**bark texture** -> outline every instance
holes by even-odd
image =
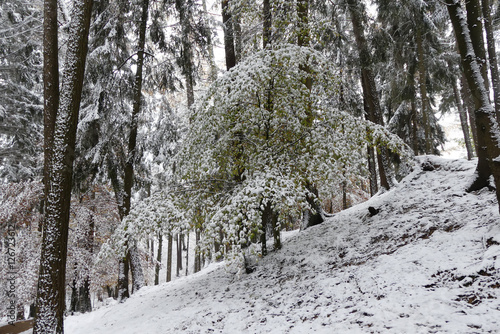
[[[446,2],[450,18],[452,23],[466,78],[471,92],[475,107],[475,117],[478,141],[478,164],[476,170],[476,178],[474,182],[468,190],[470,191],[489,186],[488,179],[492,174],[495,182],[497,199],[500,207],[500,153],[499,130],[494,109],[491,105],[488,96],[488,92],[478,63],[478,59],[474,52],[473,44],[479,42],[473,40],[471,33],[462,8],[458,0],[447,0]],[[477,20],[471,19],[469,11],[467,17],[468,22],[477,22]]]
[[[36,314],[33,333],[37,334],[54,333],[64,333],[63,318],[65,307],[65,292],[66,284],[65,280],[69,221],[74,155],[78,119],[88,45],[88,36],[93,0],[76,1],[73,7],[73,12],[64,69],[61,96],[54,131],[54,137],[49,165],[49,190],[47,198],[43,226],[41,257],[36,304]],[[47,35],[46,38],[57,39],[57,32],[52,32],[53,35]]]

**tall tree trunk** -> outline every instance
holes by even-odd
[[[264,0],[263,3],[263,46],[264,50],[267,46],[267,45],[271,43],[272,33],[272,16],[271,11],[270,0]]]
[[[43,226],[39,276],[36,303],[37,307],[33,333],[37,334],[48,333],[64,333],[63,318],[65,307],[65,284],[68,231],[71,195],[73,166],[77,127],[88,45],[88,35],[91,17],[92,0],[76,1],[73,6],[73,18],[69,27],[70,31],[63,75],[61,98],[53,134],[53,142],[47,137],[47,142],[52,142],[52,153],[48,167],[50,177]],[[57,10],[57,2],[46,5],[48,10],[45,14],[52,15],[49,21],[55,19],[51,10]],[[45,39],[57,39],[57,31],[48,29]],[[55,62],[51,61],[52,66],[47,66],[47,70],[54,71]],[[53,45],[54,41],[48,41],[46,45]],[[45,77],[50,78],[58,72]]]
[[[486,91],[489,92],[489,84],[486,53],[484,40],[483,35],[483,30],[481,5],[480,0],[469,0],[465,1],[466,8],[467,24],[469,31],[472,43],[472,47],[476,58],[476,62],[480,69]],[[489,100],[489,93],[488,95],[488,102]]]
[[[194,273],[201,271],[202,262],[201,255],[199,248],[200,236],[201,232],[199,228],[196,228],[195,231],[195,239],[196,243],[194,265]]]
[[[157,261],[155,265],[155,283],[153,284],[158,285],[159,283],[159,278],[160,266],[162,258],[162,241],[163,237],[162,233],[159,233],[158,236],[158,246],[157,257]]]
[[[372,61],[372,57],[369,50],[364,33],[362,18],[366,13],[359,0],[348,0],[347,2],[351,16],[352,25],[361,64],[361,78],[363,93],[369,114],[369,120],[382,126],[384,125],[379,99],[373,74],[371,70]],[[389,190],[392,184],[392,179],[389,174],[389,159],[387,149],[383,146],[379,146],[377,157],[381,187]]]
[[[185,247],[186,253],[185,272],[186,277],[188,275],[189,261],[189,233],[187,233],[186,236],[187,241],[186,242],[186,249]]]
[[[172,232],[169,231],[168,233],[167,242],[168,240],[167,255],[167,259],[166,278],[166,282],[170,282],[172,278],[172,247],[173,241]]]
[[[226,66],[227,70],[229,70],[236,65],[236,59],[234,39],[234,31],[232,17],[231,12],[229,6],[229,0],[222,0],[222,15],[224,31],[224,46],[225,52]]]
[[[49,189],[50,171],[50,164],[52,152],[56,117],[59,105],[59,75],[58,52],[58,41],[57,0],[44,0],[43,43],[43,54],[44,60],[43,67],[44,99],[44,165],[43,180],[45,189],[44,192],[43,210],[45,210]],[[38,228],[40,232],[43,230],[43,225],[41,222]]]
[[[467,81],[469,85],[475,105],[476,127],[478,131],[478,163],[475,174],[476,178],[473,184],[469,187],[469,191],[489,186],[488,179],[492,174],[495,182],[497,199],[500,207],[500,142],[498,138],[499,129],[494,109],[489,102],[488,93],[480,69],[476,55],[472,46],[474,42],[471,38],[470,30],[464,18],[464,13],[458,0],[446,0],[449,15],[454,29],[458,47],[462,59],[462,63]],[[469,21],[473,23],[478,21],[470,17],[467,12]]]
[[[415,155],[419,155],[418,142],[418,117],[417,112],[416,103],[414,98],[412,98],[410,102],[411,106],[412,123],[411,127],[412,131],[412,147]]]
[[[206,24],[208,28],[208,32],[206,37],[207,39],[207,45],[209,57],[210,74],[209,77],[212,82],[217,78],[217,67],[215,63],[215,59],[213,46],[212,35],[212,30],[209,25],[209,21],[207,19],[208,13],[206,0],[202,0],[202,5],[204,13],[203,16],[204,23]]]
[[[461,98],[462,96],[464,110],[466,110],[468,115],[472,136],[473,142],[473,148],[476,156],[477,154],[478,142],[476,124],[474,112],[474,102],[472,101],[471,94],[467,81],[465,77],[465,73],[462,73],[460,80],[461,82]]]
[[[143,73],[144,53],[146,29],[148,16],[149,0],[143,0],[142,7],[141,20],[139,26],[139,36],[135,79],[134,86],[134,91],[131,125],[128,141],[128,155],[125,163],[123,193],[123,202],[122,219],[130,213],[130,204],[134,179],[134,164],[136,157],[136,147],[138,127],[138,117],[141,109]],[[139,256],[137,253],[137,247],[134,240],[129,240],[127,254],[120,261],[120,270],[126,270],[130,267],[132,274],[133,287],[134,291],[138,290],[144,285],[142,269]],[[119,297],[120,301],[128,297],[128,272],[119,272]],[[132,260],[134,263],[127,263]]]
[[[178,277],[180,276],[180,272],[182,269],[182,248],[181,235],[179,232],[176,236],[176,276]]]
[[[374,196],[378,191],[377,173],[376,169],[375,156],[375,151],[373,147],[369,146],[367,150],[368,162],[369,175],[370,189],[370,196]]]
[[[452,79],[452,84],[454,96],[455,101],[459,115],[460,120],[467,152],[467,160],[471,160],[473,156],[473,151],[469,133],[469,128],[467,120],[467,116],[463,108],[463,104],[461,100],[457,85],[456,80]]]
[[[492,23],[491,10],[491,5],[490,0],[482,0],[482,9],[484,20],[484,26],[486,34],[488,56],[494,96],[494,100],[495,110],[497,118],[497,122],[500,122],[500,79],[499,72],[498,63],[495,44],[494,31]]]
[[[419,76],[419,84],[421,101],[422,117],[424,130],[425,142],[425,154],[432,154],[432,143],[430,131],[430,126],[429,113],[428,109],[429,105],[427,96],[426,73],[426,69],[424,55],[424,51],[421,31],[419,27],[417,30],[417,48]]]
[[[176,8],[179,14],[181,29],[182,52],[183,72],[186,82],[187,106],[190,107],[194,104],[194,73],[193,56],[191,40],[191,27],[190,23],[191,15],[191,11],[190,4],[185,0],[176,0],[175,2]]]

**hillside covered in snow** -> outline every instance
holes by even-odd
[[[193,333],[488,333],[498,332],[500,324],[500,218],[494,193],[485,189],[474,194],[463,191],[474,173],[475,162],[418,156],[414,171],[389,192],[378,195],[368,201],[337,214],[321,225],[284,235],[283,248],[258,261],[255,270],[248,274],[225,262],[212,264],[199,273],[157,286],[144,288],[122,304],[113,303],[88,314],[69,316],[65,322],[65,332],[70,334]],[[379,213],[373,215],[368,212],[371,206]]]

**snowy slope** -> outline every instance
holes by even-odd
[[[289,236],[284,242],[284,247],[261,260],[253,274],[234,275],[235,268],[222,263],[213,264],[201,272],[160,286],[144,288],[124,303],[107,306],[88,314],[67,317],[65,324],[66,334],[118,333],[407,333],[500,333],[500,218],[494,193],[485,191],[467,195],[463,190],[472,177],[475,162],[421,156],[414,171],[394,189],[338,214],[323,224]],[[375,216],[368,215],[369,205],[381,211]]]

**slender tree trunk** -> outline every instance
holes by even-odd
[[[207,41],[207,45],[209,57],[210,74],[209,77],[212,82],[217,78],[217,67],[215,63],[215,59],[212,38],[212,30],[210,27],[209,22],[207,19],[208,13],[206,0],[202,0],[202,3],[204,14],[203,18],[208,28]]]
[[[162,241],[163,237],[162,233],[159,233],[158,236],[158,246],[157,257],[157,261],[155,265],[155,285],[158,285],[159,283],[159,278],[160,266],[162,258]]]
[[[478,163],[475,174],[476,178],[473,184],[469,187],[469,191],[482,188],[489,185],[488,179],[492,174],[495,182],[497,199],[500,207],[500,142],[498,136],[499,130],[495,112],[489,101],[488,94],[480,69],[477,58],[474,52],[472,45],[478,42],[472,40],[469,28],[465,20],[463,11],[458,0],[446,0],[448,11],[451,19],[460,53],[465,74],[475,105],[476,127],[478,130]],[[470,18],[470,13],[467,13],[469,22],[477,22],[478,18],[475,20]]]
[[[168,235],[167,239],[168,243],[167,252],[167,259],[166,278],[166,282],[170,282],[172,278],[172,248],[173,240],[172,233],[168,231]]]
[[[417,30],[417,47],[419,75],[419,83],[421,102],[423,126],[424,127],[425,145],[425,154],[432,154],[430,127],[429,117],[429,113],[428,109],[429,105],[427,96],[426,73],[423,44],[421,31],[419,27]]]
[[[465,73],[462,73],[460,80],[461,80],[461,95],[462,97],[464,110],[466,110],[468,115],[472,136],[473,142],[473,148],[476,156],[477,154],[478,142],[476,124],[474,112],[474,102],[472,101],[471,94],[467,81],[465,77]]]
[[[76,1],[73,6],[73,18],[69,27],[70,31],[63,78],[60,104],[53,133],[52,152],[48,168],[50,177],[44,217],[41,251],[41,256],[36,303],[37,307],[33,333],[37,334],[54,333],[64,333],[63,318],[65,307],[65,284],[68,231],[70,209],[73,167],[76,133],[83,83],[88,44],[88,35],[90,24],[92,4],[92,0]],[[52,15],[49,21],[55,19],[51,10],[57,10],[57,2],[47,3],[48,9],[45,14]],[[57,31],[48,29],[45,39],[57,39]],[[51,61],[52,66],[47,66],[48,70],[54,70],[55,62]],[[51,75],[58,75],[53,73],[44,79],[51,80]],[[53,45],[54,41],[47,41],[47,45]]]
[[[270,0],[264,0],[263,3],[263,46],[264,50],[267,46],[267,45],[271,43],[272,33],[272,16],[271,11]]]
[[[184,0],[176,0],[175,2],[177,10],[179,14],[181,29],[182,51],[183,73],[186,83],[186,90],[188,107],[191,107],[194,103],[194,73],[193,56],[191,38],[191,27],[190,23],[191,17],[191,9],[188,1]]]
[[[457,106],[458,111],[462,129],[464,136],[464,141],[466,146],[467,154],[467,160],[471,160],[473,156],[473,152],[469,132],[469,128],[467,120],[467,116],[463,108],[463,104],[461,100],[456,81],[452,79],[452,84],[455,102]]]
[[[364,34],[364,30],[362,22],[362,18],[365,14],[364,9],[358,0],[347,0],[348,4],[355,37],[361,64],[361,79],[364,97],[369,114],[369,120],[382,126],[384,125],[380,104],[373,73],[370,68],[372,64],[371,55]],[[377,157],[380,179],[380,186],[388,190],[392,184],[392,179],[389,174],[389,160],[387,149],[383,146],[379,146]]]
[[[491,5],[490,0],[482,0],[482,9],[484,20],[484,26],[486,34],[488,56],[494,96],[494,100],[495,110],[497,118],[497,122],[500,122],[500,80],[498,64],[497,56],[496,51],[494,33],[494,29],[492,24],[491,9]]]
[[[236,65],[236,59],[234,37],[234,33],[233,22],[231,12],[229,8],[229,0],[222,0],[222,15],[224,30],[224,45],[226,62],[226,66],[227,70],[229,70]]]
[[[189,261],[189,233],[187,233],[186,236],[187,241],[186,242],[186,256],[185,269],[185,273],[186,277],[188,275]]]
[[[179,232],[176,236],[176,261],[177,259],[176,265],[176,276],[178,277],[180,276],[180,272],[182,269],[182,245],[180,237],[181,235]]]
[[[271,219],[272,225],[274,244],[274,249],[277,250],[282,248],[281,237],[281,227],[279,224],[278,218],[278,214],[274,209],[272,212],[272,221]]]
[[[199,228],[196,228],[195,231],[195,239],[196,243],[195,252],[194,273],[201,271],[201,265],[202,259],[201,261],[201,256],[199,248],[200,236],[201,232]]]
[[[418,117],[417,112],[416,103],[414,98],[412,98],[410,102],[411,106],[412,122],[412,144],[413,150],[415,155],[419,155],[418,140]]]
[[[141,21],[139,27],[139,35],[136,70],[134,86],[134,92],[131,125],[128,141],[128,155],[125,163],[123,193],[123,215],[122,219],[130,213],[130,204],[134,179],[134,164],[136,157],[136,147],[138,127],[138,117],[141,109],[142,95],[143,70],[146,29],[148,16],[149,0],[143,0],[142,5]],[[126,256],[120,260],[120,270],[126,270],[130,267],[132,273],[133,291],[137,291],[144,285],[142,269],[139,256],[137,253],[137,247],[134,240],[130,239],[128,245],[128,250]],[[120,301],[128,297],[128,271],[126,272],[119,272],[119,297]],[[128,263],[129,260],[134,263]]]
[[[370,185],[370,196],[374,196],[378,191],[378,187],[377,176],[375,158],[375,151],[373,147],[369,146],[367,150],[368,160],[369,177]]]

